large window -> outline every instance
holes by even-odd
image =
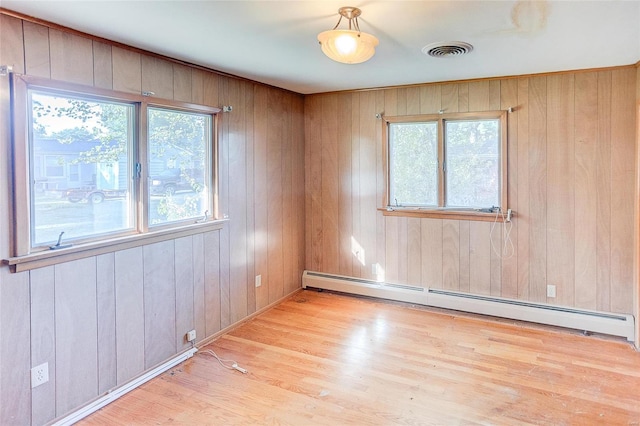
[[[506,112],[497,112],[436,115],[385,117],[386,130],[385,135],[388,184],[386,207],[389,211],[462,212],[486,211],[496,207],[506,209]]]
[[[101,90],[15,75],[13,81],[14,144],[14,216],[15,256],[22,255],[56,246],[62,234],[64,244],[97,241],[128,235],[143,234],[155,229],[175,228],[214,217],[214,172],[215,144],[214,119],[218,109],[155,99]]]

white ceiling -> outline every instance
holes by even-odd
[[[640,0],[573,1],[487,0],[461,1],[387,1],[373,0],[233,1],[145,0],[113,1],[87,0],[65,1],[0,0],[2,7],[112,40],[196,64],[305,94],[340,90],[546,72],[633,64],[640,60]],[[380,43],[373,58],[363,64],[347,65],[333,62],[321,53],[316,37],[319,32],[333,28],[338,19],[337,9],[343,6],[361,7],[360,29],[378,36]],[[430,42],[463,41],[474,45],[474,52],[460,57],[432,58],[420,52]]]

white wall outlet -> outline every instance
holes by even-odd
[[[261,286],[261,275],[256,275],[255,280],[255,286],[256,288]]]
[[[189,342],[194,342],[196,339],[196,330],[190,330],[190,331],[186,333],[186,340]]]
[[[376,263],[372,264],[372,275],[376,276],[377,274],[378,276],[378,265],[379,264]]]
[[[31,384],[32,388],[34,388],[45,383],[49,381],[48,363],[46,362],[42,364],[32,368],[31,371]]]
[[[551,298],[555,298],[556,296],[556,286],[554,285],[547,285],[547,297]]]

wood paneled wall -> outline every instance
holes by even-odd
[[[220,116],[220,213],[229,219],[222,229],[15,274],[0,266],[0,424],[43,424],[78,407],[189,347],[183,335],[195,327],[199,340],[207,338],[299,288],[304,261],[304,166],[303,97],[289,92],[200,70],[48,27],[0,14],[0,64],[13,66],[15,72],[128,92],[153,91],[160,97],[214,106],[231,105],[234,112]],[[0,258],[9,257],[10,159],[10,125],[8,79],[0,77]],[[32,390],[30,386],[30,367],[49,362],[50,381]],[[262,274],[262,287],[254,288],[254,275]]]
[[[633,313],[634,223],[637,70],[633,67],[593,71],[453,83],[307,96],[305,102],[307,182],[306,267],[310,270],[375,280],[371,265],[380,264],[387,282],[453,290],[604,311]],[[491,248],[492,239],[499,252],[503,234],[499,226],[491,233],[492,223],[474,221],[384,216],[380,211],[384,189],[381,144],[382,123],[374,115],[381,112],[389,116],[428,113],[497,110],[513,107],[515,111],[508,115],[508,204],[515,212],[511,234],[515,255],[503,258]],[[547,298],[546,285],[556,285],[557,297]],[[358,260],[355,249],[365,256]]]

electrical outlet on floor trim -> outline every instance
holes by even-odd
[[[189,342],[194,342],[196,339],[196,330],[191,330],[187,332],[185,337],[188,343]]]
[[[261,286],[261,275],[256,275],[255,280],[255,286],[256,288]]]
[[[31,371],[31,387],[34,388],[45,383],[49,381],[48,363],[46,362],[42,364],[32,368]]]
[[[555,298],[556,296],[556,286],[554,285],[547,285],[547,297],[551,298]]]

